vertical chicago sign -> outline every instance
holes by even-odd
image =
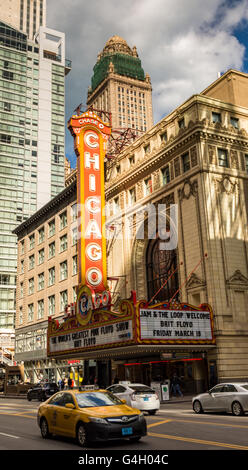
[[[72,116],[68,124],[69,129],[74,138],[74,146],[77,157],[77,170],[78,174],[77,181],[78,223],[78,257],[79,279],[78,307],[81,311],[79,318],[82,324],[86,323],[88,314],[93,304],[100,305],[102,301],[101,294],[104,293],[102,297],[106,305],[108,302],[107,283],[105,217],[104,172],[104,158],[108,139],[111,133],[111,128],[100,119],[95,113],[89,111],[78,116]]]

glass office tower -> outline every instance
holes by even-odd
[[[34,40],[30,40],[26,34],[4,22],[0,22],[0,347],[1,345],[1,333],[13,333],[14,329],[15,307],[15,290],[17,262],[16,236],[12,234],[12,230],[24,220],[41,207],[64,188],[64,145],[65,131],[64,116],[65,76],[70,70],[70,62],[65,59],[65,34],[43,27],[35,35]]]

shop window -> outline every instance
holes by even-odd
[[[148,300],[151,300],[155,296],[154,301],[160,301],[169,300],[176,292],[179,286],[178,283],[178,277],[177,272],[173,275],[171,277],[166,284],[165,282],[177,266],[177,255],[176,250],[162,250],[164,243],[159,237],[155,240],[150,240],[147,250],[146,257],[147,288]],[[164,283],[166,285],[159,291],[159,290]]]

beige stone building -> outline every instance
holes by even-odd
[[[47,359],[46,341],[48,316],[55,316],[61,321],[65,313],[65,306],[76,301],[76,289],[78,284],[77,265],[77,252],[75,232],[76,226],[75,208],[76,198],[76,184],[75,179],[73,183],[66,187],[63,191],[17,228],[15,232],[18,236],[18,278],[16,299],[18,307],[18,312],[16,318],[16,336],[15,359],[19,362],[24,360],[25,368],[25,376],[32,381],[37,381],[42,377],[55,378],[55,367],[53,363]],[[68,362],[63,361],[55,366],[59,368],[63,366],[63,371],[67,370]]]
[[[34,36],[37,32],[41,26],[46,26],[46,0],[0,0],[1,21],[8,24],[14,28],[23,32],[27,34],[28,39],[33,40]]]
[[[109,275],[121,276],[117,288],[121,299],[131,287],[136,290],[138,298],[151,299],[166,278],[168,268],[179,266],[177,278],[173,277],[164,290],[160,291],[158,299],[168,299],[179,288],[179,300],[195,305],[206,302],[213,306],[216,348],[207,352],[209,382],[216,376],[220,380],[248,380],[248,319],[247,298],[248,290],[247,235],[248,144],[248,75],[231,69],[199,95],[193,96],[163,119],[141,138],[121,154],[109,169],[109,180],[106,184],[106,196],[112,207],[112,224],[116,223],[115,230],[123,233],[128,223],[135,232],[138,225],[137,211],[140,205],[164,203],[178,205],[178,245],[174,254],[159,251],[157,240],[140,239],[122,240],[113,237],[109,248],[108,269]],[[188,352],[193,352],[195,348],[189,348]]]
[[[143,133],[152,127],[153,123],[152,98],[152,90],[151,81],[149,75],[145,74],[135,46],[131,49],[128,45],[125,40],[115,35],[108,40],[102,52],[98,54],[97,62],[93,69],[93,75],[91,81],[91,86],[88,91],[88,98],[87,103],[88,107],[92,106],[94,109],[104,111],[111,113],[112,125],[113,129],[131,128],[135,130],[136,134]]]
[[[167,344],[130,349],[126,346],[117,352],[107,349],[105,360],[111,361],[112,377],[116,374],[123,379],[147,382],[169,378],[174,370],[184,377],[185,393],[200,390],[219,381],[248,379],[248,317],[247,304],[248,282],[247,233],[248,170],[248,108],[247,103],[248,75],[234,70],[229,70],[202,93],[191,97],[127,148],[107,167],[106,198],[110,208],[107,223],[108,232],[107,253],[109,284],[115,304],[135,290],[139,299],[169,300],[173,298],[197,306],[204,303],[210,304],[213,310],[216,345]],[[63,318],[61,295],[67,290],[67,303],[74,300],[77,275],[73,274],[73,260],[77,253],[71,237],[70,209],[76,201],[76,171],[68,177],[66,189],[14,231],[18,236],[18,273],[16,335],[16,360],[24,360],[27,369],[37,369],[42,357],[44,367],[50,365],[45,356],[45,338],[42,348],[37,349],[39,331],[46,328],[48,314]],[[179,238],[172,250],[160,249],[164,239],[158,234],[156,217],[150,230],[145,212],[144,237],[134,235],[142,226],[143,209],[147,209],[149,203],[157,209],[159,204],[166,204],[164,228]],[[172,203],[178,208],[178,225],[171,225]],[[67,279],[60,280],[61,264],[67,260]],[[96,360],[100,357],[97,353],[81,355],[78,360]],[[60,230],[60,216],[67,210],[67,226]],[[55,284],[49,287],[49,270],[55,267]],[[52,370],[65,367],[65,363],[53,359]],[[61,239],[67,233],[67,249],[61,252]],[[50,244],[55,241],[55,257],[49,258]],[[55,233],[49,237],[49,225],[55,219]],[[34,233],[36,242],[34,248],[30,248],[30,238]],[[44,240],[39,243],[39,231],[44,227]],[[44,249],[44,262],[39,264],[39,252]],[[29,282],[34,278],[34,292],[29,293]],[[49,303],[53,295],[55,300],[54,311]],[[30,258],[34,255],[34,267],[29,267]],[[163,289],[170,273],[176,271]],[[125,236],[131,232],[131,239]],[[32,336],[33,343],[27,341]]]

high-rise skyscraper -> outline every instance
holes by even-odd
[[[97,62],[93,69],[93,75],[91,81],[91,86],[88,91],[88,96],[87,105],[99,110],[107,111],[111,113],[113,129],[119,129],[128,128],[135,129],[138,133],[147,131],[153,124],[152,99],[152,88],[149,75],[145,74],[135,46],[131,49],[125,40],[116,35],[108,40],[102,52],[98,55]]]
[[[26,27],[21,31],[16,17],[9,22],[16,23],[16,27],[10,25],[6,20],[1,22],[3,10],[6,18],[6,11],[2,9],[0,13],[0,338],[2,329],[14,329],[15,303],[15,282],[17,265],[16,248],[16,236],[11,233],[13,229],[62,190],[64,186],[64,146],[65,130],[64,119],[65,75],[69,72],[71,65],[65,58],[65,37],[63,33],[41,26],[31,40]],[[39,4],[41,14],[41,2],[32,1],[32,6]],[[8,7],[12,4],[23,4],[23,2],[7,2]],[[31,2],[24,0],[27,7]],[[45,16],[40,23],[45,22]],[[22,8],[19,12],[21,18]]]
[[[0,0],[0,14],[1,20],[16,29],[27,34],[27,38],[32,40],[37,32],[41,26],[46,26],[46,0]]]

